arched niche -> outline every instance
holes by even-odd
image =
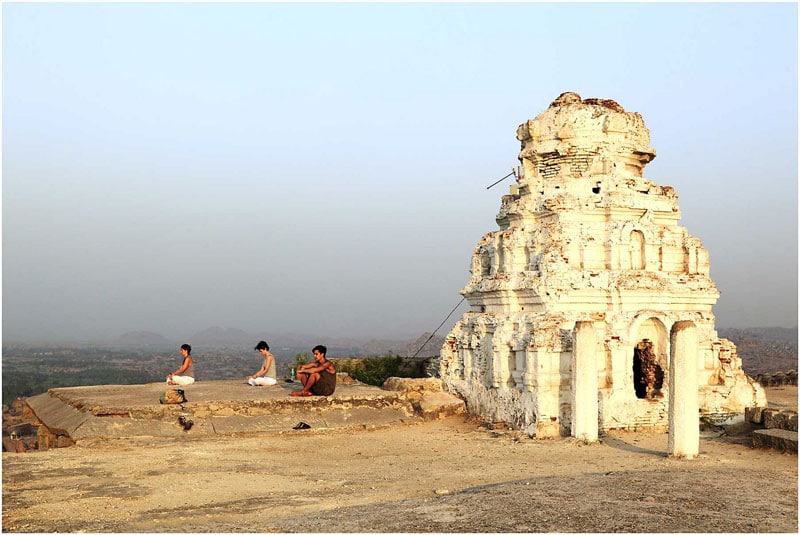
[[[485,248],[480,251],[479,257],[480,261],[480,276],[486,276],[490,275],[492,262],[490,252]]]
[[[635,222],[627,222],[613,232],[611,238],[618,240],[616,259],[612,259],[612,265],[619,269],[634,269],[641,270],[646,269],[647,263],[647,243],[658,243],[659,239],[649,227],[639,225]]]
[[[641,230],[634,230],[630,233],[629,248],[631,269],[639,270],[644,269],[646,265],[645,248],[645,237]]]

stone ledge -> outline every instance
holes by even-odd
[[[280,384],[269,387],[253,387],[240,381],[202,381],[184,388],[188,401],[179,405],[161,405],[158,400],[166,385],[159,383],[140,385],[109,385],[57,388],[26,400],[28,411],[38,424],[41,449],[71,445],[80,440],[148,436],[170,437],[268,433],[291,430],[301,420],[315,429],[355,428],[359,429],[417,422],[463,414],[466,407],[461,399],[441,391],[440,383],[434,379],[395,381],[396,390],[388,390],[359,383],[340,383],[332,396],[290,397],[289,392],[300,389],[298,384]],[[179,416],[193,423],[188,430],[179,424]]]
[[[435,378],[427,378],[419,379],[390,377],[385,382],[382,388],[388,391],[395,391],[399,393],[412,404],[414,411],[424,419],[429,420],[443,418],[450,416],[462,415],[466,413],[466,404],[462,399],[452,394],[443,391],[441,381]]]
[[[438,419],[453,416],[462,415],[466,413],[466,407],[463,400],[451,394],[444,392],[425,392],[415,407],[425,420]]]
[[[758,448],[769,448],[790,453],[797,454],[798,448],[797,441],[798,437],[798,433],[781,429],[762,429],[753,431],[752,435],[753,447]]]

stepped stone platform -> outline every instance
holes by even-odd
[[[764,427],[753,431],[752,438],[754,447],[775,449],[781,451],[797,454],[798,450],[798,414],[796,410],[778,407],[774,408],[752,407],[745,410],[745,421]]]
[[[289,392],[300,389],[299,383],[282,383],[269,387],[253,387],[239,380],[201,381],[182,388],[188,401],[180,405],[161,405],[158,399],[168,386],[163,383],[132,385],[109,385],[55,388],[43,394],[27,399],[27,409],[39,427],[39,449],[70,446],[82,440],[142,436],[170,437],[248,434],[289,431],[301,421],[316,429],[349,428],[366,428],[440,418],[465,412],[464,401],[442,391],[437,379],[402,379],[390,378],[385,389],[356,382],[340,382],[332,396],[292,397]],[[179,419],[193,422],[188,430]]]

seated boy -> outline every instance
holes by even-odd
[[[335,391],[336,383],[336,372],[333,363],[326,359],[327,347],[320,345],[313,347],[313,355],[316,362],[302,365],[297,370],[297,377],[303,385],[303,389],[299,391],[294,391],[289,395],[296,396],[310,396],[314,395],[325,396],[331,395]]]

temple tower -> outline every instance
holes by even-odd
[[[575,93],[563,93],[543,113],[519,126],[521,171],[503,199],[496,219],[500,229],[484,234],[473,253],[470,280],[462,290],[471,307],[449,333],[441,351],[441,377],[449,389],[465,398],[470,411],[492,421],[502,421],[539,437],[570,435],[592,441],[600,430],[620,429],[668,431],[677,456],[692,456],[694,435],[684,433],[687,419],[694,422],[697,413],[721,415],[743,412],[745,407],[767,405],[763,389],[744,374],[733,343],[717,337],[712,309],[720,294],[709,276],[709,253],[679,222],[680,216],[676,191],[643,178],[644,167],[656,156],[641,114],[626,111],[613,100],[584,99]],[[698,391],[671,402],[674,378]],[[670,421],[681,422],[682,429],[670,429]]]

